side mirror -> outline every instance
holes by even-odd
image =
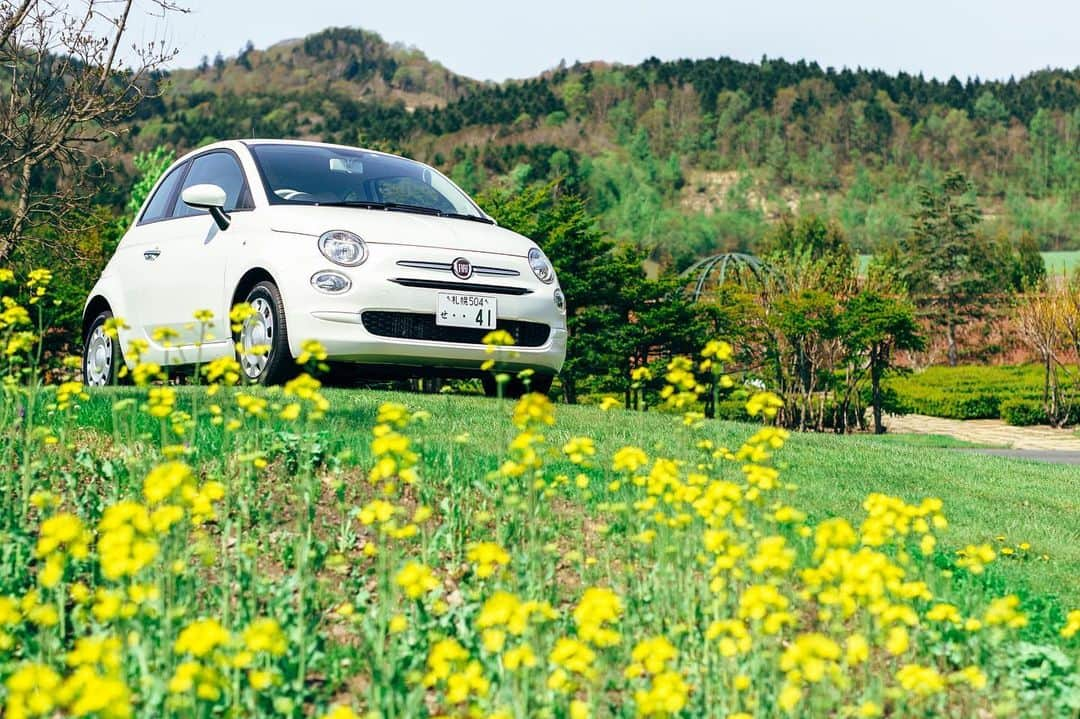
[[[228,229],[231,220],[224,209],[227,199],[226,193],[220,186],[212,184],[200,184],[191,186],[183,190],[181,198],[184,203],[194,208],[208,210],[215,222],[222,231]]]

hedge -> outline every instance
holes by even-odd
[[[1031,400],[1014,398],[1003,401],[1000,407],[1002,417],[1009,425],[1018,426],[1028,426],[1042,424],[1046,424],[1048,420],[1044,406],[1041,402]]]
[[[1014,366],[980,366],[936,367],[887,379],[884,406],[887,412],[899,414],[915,413],[954,419],[992,419],[1003,418],[1003,404],[1013,403],[1016,418],[1026,411],[1015,402],[1042,404],[1043,372],[1039,365],[1019,365]],[[1046,422],[1045,414],[1040,421]]]

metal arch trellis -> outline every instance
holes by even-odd
[[[697,278],[692,295],[692,301],[697,302],[703,293],[710,276],[719,268],[719,281],[722,285],[726,280],[729,269],[736,273],[740,272],[744,269],[749,271],[759,283],[764,284],[767,277],[772,275],[771,268],[757,256],[744,253],[722,253],[705,258],[695,263],[682,273],[682,277],[691,278],[696,274]]]

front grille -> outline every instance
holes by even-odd
[[[453,267],[452,263],[444,262],[400,260],[396,262],[397,266],[436,271],[451,272]],[[473,265],[472,270],[474,275],[509,277],[515,277],[520,276],[520,272],[515,269]]]
[[[385,337],[426,341],[480,344],[491,330],[442,326],[435,323],[435,314],[428,314],[382,311],[363,311],[361,318],[365,329],[372,334]],[[497,329],[506,331],[514,338],[516,347],[539,347],[546,343],[550,334],[550,328],[547,324],[513,320],[497,320]]]
[[[485,284],[470,282],[455,282],[439,280],[404,278],[393,278],[388,281],[407,287],[437,289],[464,292],[473,292],[519,296],[532,294],[533,290],[527,288]]]

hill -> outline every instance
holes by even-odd
[[[413,49],[392,44],[365,30],[337,28],[167,75],[163,96],[143,107],[124,149],[139,150],[165,143],[182,151],[213,139],[253,135],[311,138],[399,150],[439,166],[471,192],[493,181],[520,183],[558,178],[585,195],[611,235],[651,249],[655,260],[681,267],[700,255],[721,250],[753,248],[774,218],[787,211],[812,210],[836,215],[859,251],[871,252],[905,232],[916,185],[957,167],[976,180],[988,231],[1017,237],[1030,232],[1044,250],[1080,249],[1080,69],[1046,70],[1009,81],[941,80],[872,70],[823,68],[813,62],[763,58],[758,64],[724,58],[662,62],[653,58],[635,66],[592,63],[557,68],[529,80],[487,84],[457,75]]]

